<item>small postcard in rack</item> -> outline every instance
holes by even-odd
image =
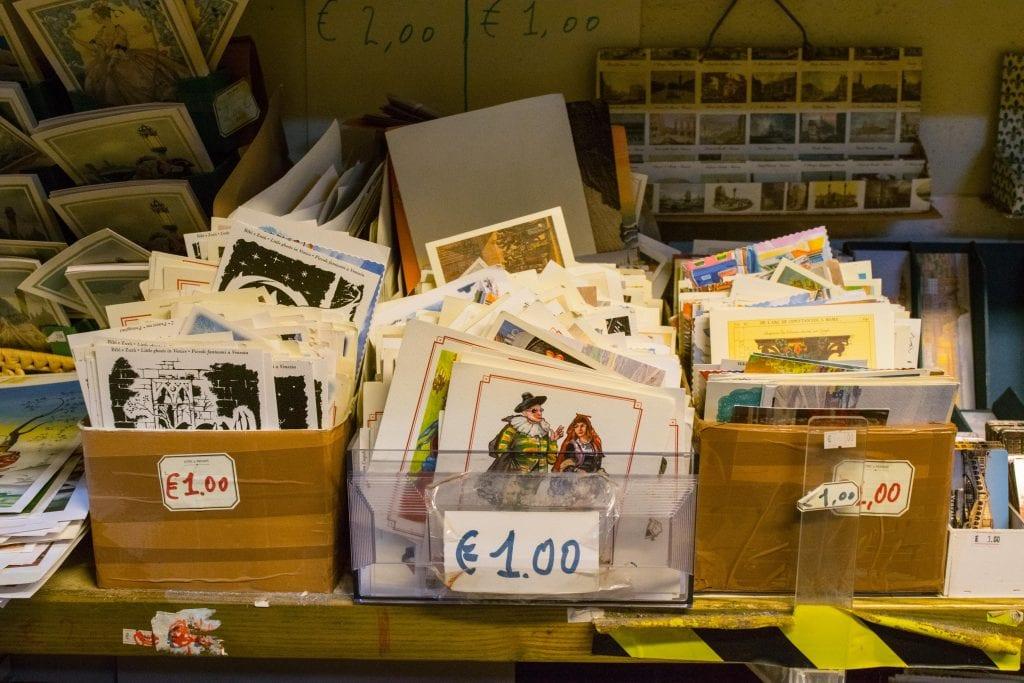
[[[461,276],[480,258],[487,266],[503,266],[510,274],[530,270],[541,272],[550,261],[562,266],[575,264],[573,254],[561,207],[551,209],[427,243],[425,246],[437,284],[444,284]]]
[[[107,228],[94,233],[78,241],[49,260],[29,276],[20,286],[22,290],[87,313],[88,309],[85,303],[79,297],[65,275],[65,270],[67,266],[100,263],[119,263],[146,262],[150,253]]]
[[[20,240],[63,242],[64,238],[53,213],[46,202],[46,193],[38,177],[31,174],[9,174],[0,176],[0,205],[3,209],[0,219],[0,237],[5,239]]]
[[[109,228],[149,250],[184,254],[186,247],[184,235],[193,232],[205,231],[208,221],[188,182],[184,180],[149,180],[86,186],[52,192],[49,200],[54,209],[77,236],[82,237],[103,228]]]
[[[79,185],[160,178],[186,178],[195,174],[213,171],[213,164],[184,104],[158,104],[120,107],[78,113],[43,120],[33,133],[32,140]]]
[[[85,304],[91,316],[104,327],[109,326],[105,311],[107,306],[143,300],[139,284],[149,277],[149,266],[145,263],[127,263],[125,264],[96,264],[68,266],[65,275],[75,291]]]
[[[190,22],[194,28],[197,40],[210,69],[216,69],[222,55],[247,5],[250,0],[185,0],[184,4]]]
[[[4,118],[0,118],[0,171],[9,172],[18,168],[39,156],[39,150],[32,140],[15,125]]]
[[[24,133],[29,133],[37,126],[37,120],[30,106],[20,83],[11,81],[0,81],[0,116],[16,126]]]
[[[68,90],[83,93],[106,107],[173,99],[178,81],[209,74],[208,65],[180,0],[148,0],[144,4],[128,0],[20,0],[15,7],[39,46]]]
[[[18,290],[21,283],[41,266],[37,260],[25,258],[0,258],[0,315],[6,322],[4,333],[0,338],[0,347],[47,352],[50,351],[48,333],[53,326],[67,326],[69,322],[61,306],[50,300]]]
[[[0,256],[4,256],[34,259],[42,263],[53,257],[68,246],[64,241],[42,241],[7,239],[0,239]]]

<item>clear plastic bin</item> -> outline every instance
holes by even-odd
[[[690,456],[654,454],[604,454],[596,472],[575,471],[522,473],[490,471],[454,472],[429,471],[434,462],[451,462],[451,458],[428,459],[420,472],[407,472],[409,462],[420,462],[406,453],[352,452],[353,471],[349,478],[352,565],[356,575],[355,598],[362,601],[515,602],[604,605],[641,602],[686,607],[691,599],[696,478],[689,473]],[[467,462],[493,460],[488,453],[461,453]]]

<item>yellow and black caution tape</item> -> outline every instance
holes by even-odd
[[[828,606],[802,605],[795,608],[791,615],[762,616],[753,622],[735,621],[736,628],[727,627],[725,619],[717,629],[704,626],[664,626],[648,621],[648,628],[613,624],[594,639],[594,653],[676,661],[764,663],[796,668],[848,670],[881,667],[972,667],[1018,670],[1021,662],[1021,637],[998,624],[959,620],[946,616],[919,614],[904,616],[889,612],[852,613]]]

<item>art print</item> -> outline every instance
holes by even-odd
[[[4,118],[0,118],[0,171],[9,171],[22,166],[38,156],[39,151],[31,139],[19,130],[17,126]]]
[[[149,277],[148,264],[127,264],[122,267],[115,266],[98,271],[75,272],[74,267],[67,269],[65,274],[73,289],[89,310],[90,315],[103,326],[110,326],[105,312],[108,306],[144,300],[139,285]]]
[[[574,264],[574,259],[560,206],[555,208],[435,241],[425,244],[437,284],[444,284],[462,276],[481,258],[488,266],[502,266],[511,274],[530,270],[540,272],[552,261],[561,266]]]
[[[194,348],[161,349],[150,346],[106,340],[96,344],[95,349],[105,427],[117,429],[168,430],[245,430],[274,429],[278,425],[266,397],[274,395],[268,389],[271,381],[266,354],[261,351],[233,348],[204,349]]]
[[[46,202],[46,193],[37,176],[29,174],[16,174],[12,175],[0,175],[0,238],[6,239],[45,242],[62,242],[64,238],[53,214]]]
[[[77,425],[87,414],[80,387],[76,377],[72,374],[37,379],[33,378],[0,384],[0,511],[16,513],[23,511],[61,468],[78,445],[79,438]]]
[[[212,70],[216,67],[247,5],[250,0],[184,0],[185,8],[199,45],[208,65]]]
[[[32,259],[43,263],[69,246],[64,242],[0,239],[0,256]]]
[[[52,352],[51,337],[56,334],[60,334],[69,321],[60,306],[53,302],[19,289],[20,284],[39,267],[38,262],[30,259],[0,258],[0,347],[45,353]]]
[[[178,83],[187,78],[208,75],[208,67],[197,42],[195,33],[184,14],[182,5],[175,0],[21,0],[15,7],[68,90],[81,92],[102,105],[111,106],[170,100],[174,98]]]

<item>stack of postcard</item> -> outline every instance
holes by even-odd
[[[361,390],[361,424],[356,439],[356,469],[373,475],[446,473],[479,472],[671,477],[689,475],[694,410],[683,387],[673,328],[661,325],[664,304],[651,296],[651,282],[643,271],[596,263],[576,264],[561,225],[561,211],[556,208],[426,245],[439,285],[420,294],[385,302],[378,309],[372,333],[373,361]],[[394,511],[375,539],[375,564],[359,574],[362,590],[377,594],[407,595],[423,583],[429,559],[423,518]],[[639,582],[641,570],[665,562],[668,522],[644,516],[639,529],[619,524],[614,565]],[[649,578],[654,592],[678,592],[679,572]],[[527,506],[530,485],[519,493],[496,490],[488,493],[503,499],[508,493]]]
[[[882,295],[881,279],[873,277],[870,261],[839,262],[833,258],[824,228],[804,232],[702,258],[680,259],[676,263],[679,336],[696,402],[705,420],[774,424],[799,423],[820,415],[859,415],[876,424],[902,425],[949,422],[959,382],[932,369],[919,369],[921,322]]]
[[[69,92],[81,93],[101,105],[109,106],[171,100],[175,98],[179,81],[207,75],[216,68],[248,1],[148,0],[144,3],[124,2],[98,2],[94,0],[15,0],[13,7],[49,63]]]
[[[58,374],[31,377],[11,377],[0,380],[0,511],[0,605],[10,598],[30,598],[60,566],[85,534],[88,500],[77,425],[87,412],[75,374]]]
[[[103,319],[111,328],[68,338],[80,373],[92,426],[111,429],[329,429],[346,420],[389,257],[389,248],[341,232],[248,208],[223,223],[227,229],[197,233],[190,245],[203,259],[152,251],[144,268],[124,266],[123,279],[134,276],[140,301],[117,302],[104,307]],[[182,393],[182,382],[191,387]]]

